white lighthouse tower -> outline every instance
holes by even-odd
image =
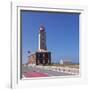
[[[39,50],[39,51],[43,51],[47,50],[46,43],[46,35],[45,28],[42,24],[40,27],[39,34],[39,39],[38,37],[39,41],[38,45],[39,44],[38,46]]]
[[[34,54],[30,55],[29,62],[29,64],[42,65],[48,65],[46,64],[50,65],[51,63],[51,52],[47,50],[46,41],[46,35],[45,28],[42,24],[39,29],[38,40],[38,49]]]

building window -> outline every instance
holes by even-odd
[[[48,58],[48,54],[46,52],[45,57],[46,58]]]
[[[42,53],[38,53],[37,56],[37,58],[43,58],[43,54]]]

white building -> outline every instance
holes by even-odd
[[[60,62],[60,64],[72,64],[71,60],[64,59],[66,60],[61,59]]]

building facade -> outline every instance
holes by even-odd
[[[28,64],[36,64],[36,54],[34,53],[35,54],[31,54],[28,58]]]
[[[46,65],[49,64],[47,65],[51,64],[51,52],[36,52],[36,65],[40,65],[41,64]]]

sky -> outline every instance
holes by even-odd
[[[79,63],[79,14],[77,13],[66,13],[58,12],[60,13],[50,12],[42,12],[36,11],[38,12],[34,11],[27,11],[23,10],[25,11],[21,11],[21,23],[22,39],[22,62],[23,64],[28,62],[28,55],[29,57],[28,51],[30,51],[32,53],[36,51],[37,49],[38,51],[38,36],[40,25],[44,25],[46,33],[46,42],[48,50],[49,51],[51,52],[52,58],[52,62],[59,63],[61,59],[66,60],[70,60],[74,63]]]

